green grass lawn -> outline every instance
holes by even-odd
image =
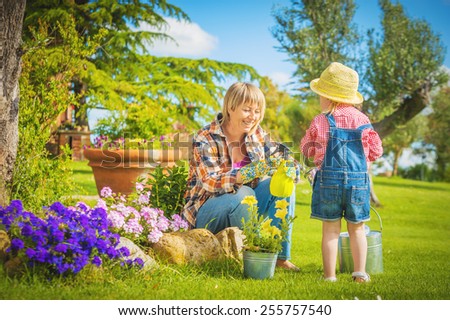
[[[88,165],[88,161],[73,161],[72,163],[73,177],[76,187],[72,195],[77,195],[88,196],[97,195],[97,189],[95,183],[94,177],[92,173],[92,168]]]
[[[352,283],[350,274],[338,274],[338,283],[328,283],[321,281],[322,270],[320,244],[321,238],[321,222],[308,218],[311,193],[309,185],[304,182],[298,185],[296,213],[298,217],[294,225],[292,261],[303,270],[298,274],[277,269],[274,278],[270,280],[255,280],[243,278],[241,265],[231,261],[210,263],[199,266],[181,266],[165,265],[151,273],[111,270],[83,273],[72,279],[56,279],[48,281],[36,276],[8,279],[0,269],[0,299],[159,299],[209,299],[228,300],[232,299],[323,300],[356,299],[413,300],[450,300],[450,215],[448,210],[450,198],[450,184],[421,182],[394,178],[375,177],[375,189],[383,206],[378,209],[383,221],[382,239],[384,270],[382,274],[372,275],[372,282],[364,284]],[[75,173],[77,182],[92,196],[97,192],[89,168],[77,163]],[[374,230],[380,229],[374,216],[369,225]]]

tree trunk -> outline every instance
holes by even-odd
[[[398,164],[401,152],[403,151],[401,150],[396,150],[398,151],[394,152],[393,169],[392,176],[398,176]]]
[[[74,80],[74,91],[77,96],[81,97],[78,102],[80,104],[76,107],[75,112],[75,125],[82,126],[89,126],[86,108],[86,97],[87,85],[84,83],[78,80]]]
[[[18,143],[18,123],[19,101],[19,84],[18,82],[21,70],[21,41],[22,29],[26,0],[0,0],[0,129],[0,205],[5,206],[9,200],[9,188],[12,178]]]

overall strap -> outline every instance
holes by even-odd
[[[334,118],[332,114],[330,113],[328,113],[325,115],[329,123],[331,129],[332,128],[336,128],[336,123]]]
[[[362,125],[357,128],[357,129],[362,131],[362,130],[370,128],[371,129],[373,129],[373,127],[370,123],[368,124]]]

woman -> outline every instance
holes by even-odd
[[[271,161],[269,157],[278,159],[282,158],[287,149],[282,145],[272,141],[269,136],[259,125],[264,116],[265,108],[265,97],[259,88],[249,83],[235,83],[228,90],[224,98],[223,109],[212,123],[206,126],[195,135],[193,141],[193,156],[191,157],[187,191],[185,197],[187,201],[182,213],[192,228],[206,228],[215,233],[232,226],[242,227],[242,219],[248,219],[247,205],[241,204],[242,199],[246,196],[252,195],[256,197],[260,213],[273,219],[274,223],[280,223],[279,219],[275,217],[275,201],[281,199],[271,195],[269,190],[270,178],[264,180],[262,176],[256,176],[255,170],[246,170],[257,162],[276,163],[278,161]],[[290,229],[288,240],[283,244],[283,248],[278,257],[277,266],[290,270],[299,271],[297,267],[289,261],[290,257]],[[294,216],[295,204],[295,188],[293,194],[286,199],[289,203],[289,215]],[[297,182],[299,177],[299,166],[295,161]],[[274,164],[267,174],[272,175],[276,168]]]

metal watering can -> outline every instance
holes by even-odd
[[[378,218],[380,226],[380,231],[374,231],[366,226],[366,233],[368,248],[366,263],[366,271],[370,274],[383,273],[382,241],[381,231],[382,229],[382,221],[378,212],[372,207],[371,208],[376,214]],[[353,272],[353,261],[351,252],[349,236],[348,232],[341,232],[338,241],[338,257],[341,273],[349,273]]]

